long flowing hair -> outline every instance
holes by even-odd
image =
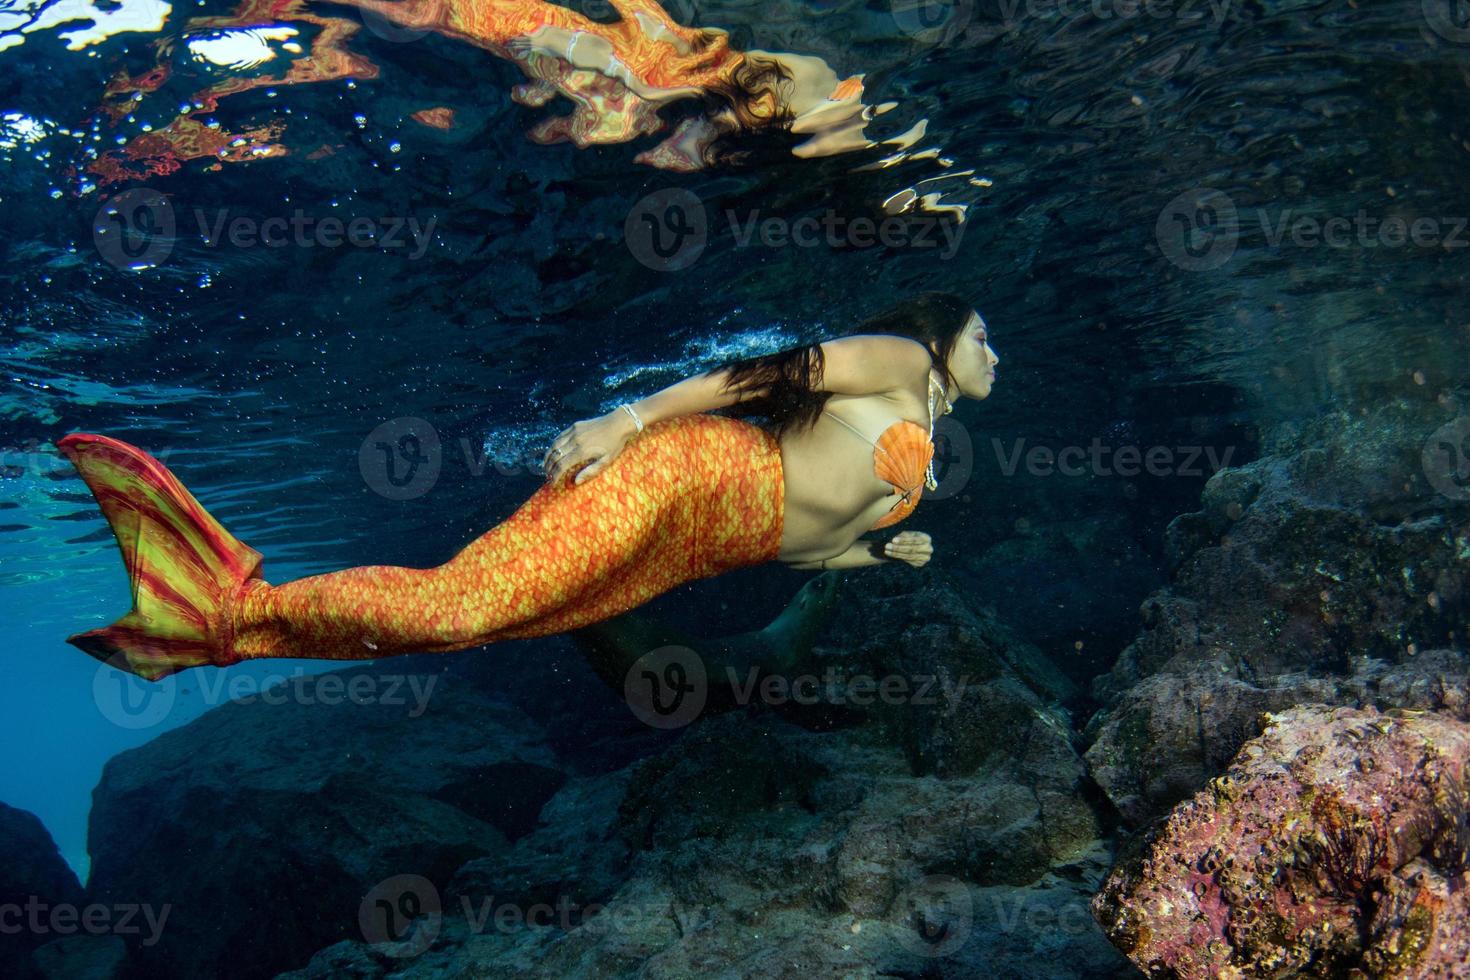
[[[757,165],[779,154],[788,157],[787,149],[797,141],[788,133],[796,117],[789,107],[788,86],[792,79],[791,72],[775,60],[746,54],[728,78],[708,84],[700,98],[703,114],[722,131],[702,152],[703,164],[708,168]],[[705,29],[699,31],[691,44],[693,53],[701,53],[726,35],[724,31]]]
[[[786,431],[804,429],[815,423],[831,393],[817,390],[823,376],[824,358],[819,342],[770,354],[730,361],[715,370],[727,373],[721,391],[739,391],[740,401],[723,409],[724,414],[740,417],[763,417],[768,420],[765,427],[779,439]],[[916,340],[930,349],[932,366],[947,389],[952,380],[947,368],[948,358],[971,316],[974,307],[957,294],[931,290],[896,303],[856,325],[851,334],[889,334]]]

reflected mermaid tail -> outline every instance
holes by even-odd
[[[246,581],[259,578],[262,555],[231,536],[157,459],[126,443],[100,435],[72,434],[56,443],[90,487],[113,531],[130,578],[133,609],[113,625],[68,637],[68,641],[98,659],[154,681],[192,665],[232,663],[229,608]]]
[[[166,507],[113,507],[109,480],[95,480],[95,464],[71,451],[95,435],[63,439],[113,525],[141,601],[115,626],[71,638],[90,653],[151,680],[190,666],[270,656],[354,660],[411,652],[445,652],[506,640],[560,633],[619,615],[684,582],[771,560],[780,549],[785,491],[778,443],[768,432],[738,419],[696,414],[649,424],[596,477],[577,485],[570,472],[555,484],[544,483],[512,516],[433,569],[367,565],[271,586],[259,577],[259,555],[231,538],[159,463],[132,447],[106,440],[128,452],[125,480],[145,502],[163,499]],[[148,562],[134,560],[137,542],[169,541],[167,551],[147,546]]]

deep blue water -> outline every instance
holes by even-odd
[[[941,156],[853,174],[854,160],[791,161],[750,172],[674,176],[634,164],[635,147],[536,147],[521,135],[541,114],[509,102],[518,73],[489,54],[433,36],[409,40],[361,30],[348,45],[380,68],[377,78],[260,88],[220,102],[226,127],[283,119],[289,155],[99,187],[85,172],[89,154],[169,118],[151,105],[116,130],[91,123],[112,72],[155,64],[154,40],[177,35],[184,17],[228,12],[230,4],[175,5],[161,29],[120,31],[72,51],[63,36],[83,22],[0,35],[0,199],[5,209],[0,276],[0,574],[7,632],[0,713],[10,754],[0,773],[0,800],[41,815],[69,863],[84,875],[87,796],[105,760],[219,703],[202,679],[181,679],[161,708],[62,641],[125,611],[128,587],[102,519],[50,442],[73,430],[103,431],[157,453],[235,534],[266,554],[269,577],[280,580],[358,563],[434,563],[508,513],[538,485],[530,463],[560,428],[732,357],[836,335],[902,294],[940,287],[973,297],[1005,362],[997,394],[956,414],[974,445],[967,486],[919,511],[947,564],[1011,538],[1025,522],[1113,510],[1125,516],[1137,547],[1157,559],[1162,525],[1195,502],[1204,476],[1019,480],[1003,472],[997,446],[1114,444],[1231,446],[1237,463],[1251,458],[1261,427],[1328,407],[1359,406],[1464,382],[1470,331],[1467,301],[1470,34],[1447,1],[1160,4],[1158,17],[1132,8],[982,3],[914,10],[864,2],[685,3],[694,22],[730,27],[738,45],[818,54],[899,106],[876,124],[888,136],[927,118],[926,146]],[[940,180],[943,203],[969,209],[952,254],[922,245],[741,245],[727,217],[869,216],[901,187],[964,168],[981,181]],[[403,416],[427,420],[443,440],[443,470],[431,492],[401,502],[374,491],[358,453],[377,425]],[[648,267],[624,234],[644,195],[674,187],[696,194],[712,219],[704,253],[677,273]],[[94,231],[107,196],[134,187],[166,194],[179,236],[157,261],[123,261]],[[209,240],[208,228],[298,216],[319,230],[327,218],[407,229],[392,247]],[[720,586],[702,583],[668,598],[665,609],[718,628],[749,629],[805,579],[795,573],[762,579],[752,604],[721,608]],[[411,113],[437,104],[458,110],[458,127],[444,132],[413,123]],[[46,4],[3,0],[0,23],[44,23]],[[1240,222],[1228,256],[1216,248],[1226,198]],[[1101,670],[1122,644],[1112,636],[1076,674]],[[279,660],[227,672],[257,679],[297,667]],[[950,27],[914,35],[918,12]],[[181,72],[214,72],[174,55]]]

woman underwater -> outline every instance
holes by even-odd
[[[546,456],[547,482],[508,518],[434,569],[366,565],[271,586],[261,578],[261,555],[231,536],[158,461],[126,443],[96,435],[74,433],[57,442],[96,497],[118,541],[132,584],[134,609],[114,625],[71,636],[68,641],[99,659],[153,681],[189,667],[269,657],[352,660],[412,652],[446,652],[500,641],[565,632],[621,614],[687,581],[775,559],[797,569],[843,569],[896,560],[922,566],[933,552],[928,535],[909,531],[890,540],[879,557],[861,535],[899,522],[915,509],[925,485],[934,490],[932,427],[958,397],[988,398],[998,362],[981,316],[952,293],[924,293],[863,322],[853,336],[727,364],[560,432]],[[767,417],[763,427],[736,416]]]
[[[636,162],[681,173],[751,159],[756,144],[749,137],[791,133],[796,157],[826,156],[880,145],[863,135],[867,122],[896,104],[864,105],[863,75],[840,78],[820,57],[732,48],[725,30],[682,27],[653,0],[609,0],[620,19],[606,23],[545,0],[334,0],[399,29],[430,31],[480,47],[517,64],[530,81],[514,86],[513,100],[539,108],[560,92],[574,103],[571,113],[550,116],[532,128],[528,136],[537,143],[572,142],[579,146],[624,142],[668,128],[660,108],[687,99],[698,111],[685,117],[663,141],[637,155]],[[103,184],[172,172],[186,159],[210,159],[213,165],[282,155],[281,120],[238,134],[220,128],[211,116],[221,98],[255,88],[377,76],[377,66],[345,46],[356,24],[303,9],[301,0],[244,0],[232,16],[191,19],[179,39],[195,61],[225,75],[217,82],[187,94],[183,113],[93,160],[86,169]],[[136,77],[120,71],[108,85],[102,109],[113,120],[131,117],[151,94],[177,105],[185,77],[165,92],[177,70],[172,54],[181,45],[168,38],[157,43],[162,58],[154,69]],[[900,147],[894,161],[925,132],[922,120],[906,133],[881,142]],[[284,72],[254,70],[278,57],[283,50],[294,55]],[[310,52],[295,37],[314,25]],[[302,32],[281,22],[302,22]]]

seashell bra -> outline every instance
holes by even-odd
[[[899,498],[892,507],[870,530],[880,530],[902,521],[917,507],[923,490],[927,484],[928,469],[934,452],[931,433],[912,421],[901,419],[886,428],[875,443],[849,423],[825,409],[822,413],[834,418],[874,447],[874,473],[881,479],[893,486]]]

